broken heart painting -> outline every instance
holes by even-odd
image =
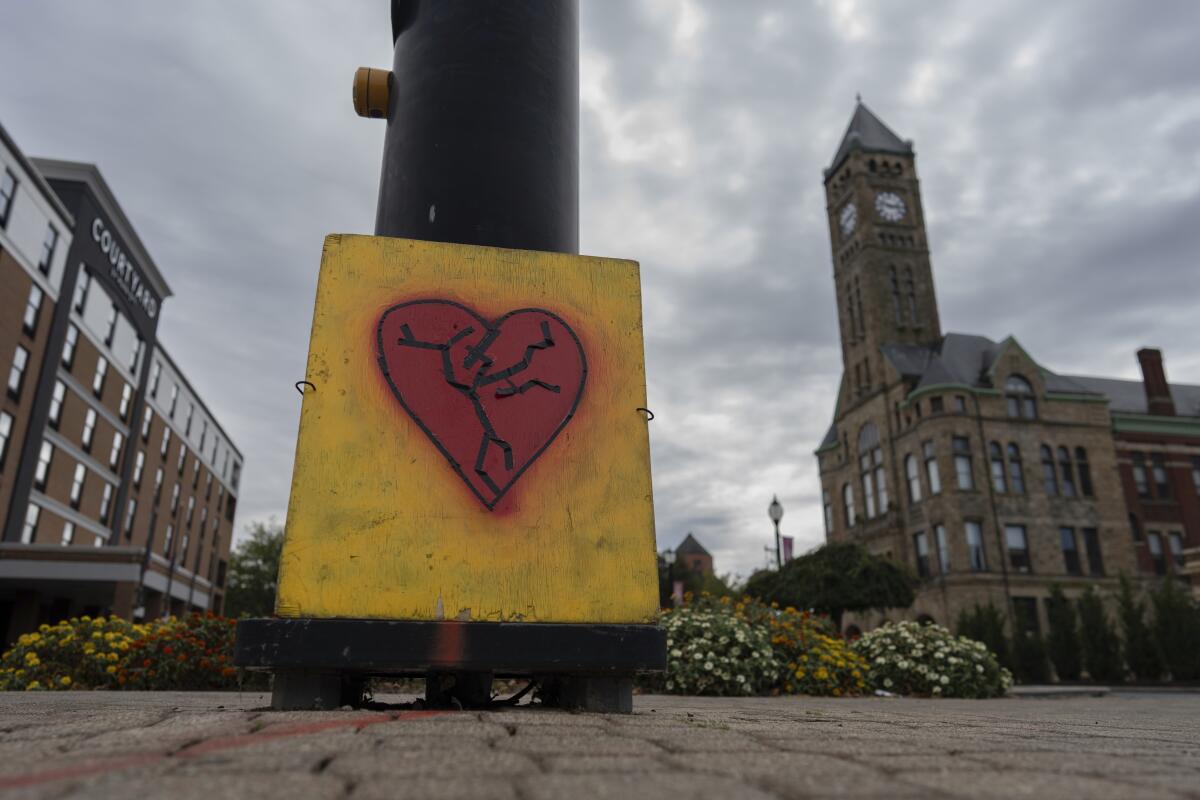
[[[587,379],[587,360],[579,337],[561,317],[541,308],[521,308],[490,321],[467,306],[447,300],[425,299],[396,304],[378,318],[376,349],[379,366],[395,397],[485,507],[491,511],[571,421],[580,403]]]

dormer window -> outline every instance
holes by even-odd
[[[1008,416],[1012,418],[1022,418],[1033,419],[1037,417],[1035,399],[1032,385],[1022,376],[1014,374],[1009,376],[1005,384],[1005,392]]]

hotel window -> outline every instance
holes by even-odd
[[[132,398],[132,387],[127,383],[123,383],[122,394],[119,406],[119,415],[122,421],[127,421],[128,414]]]
[[[935,396],[930,399],[930,410],[931,414],[938,414],[943,413],[944,407],[943,398],[940,396]]]
[[[160,450],[160,456],[165,459],[169,448],[170,440],[170,429],[165,427],[164,427]]]
[[[132,480],[135,487],[140,487],[140,483],[142,478],[145,461],[145,452],[140,450],[136,453],[135,460],[135,467]]]
[[[61,419],[62,410],[65,399],[66,386],[61,380],[55,382],[49,409],[48,421],[50,426],[54,429],[58,429]]]
[[[1040,454],[1045,493],[1049,496],[1056,496],[1058,493],[1058,484],[1052,452],[1048,446],[1042,445],[1039,450]]]
[[[223,465],[222,470],[222,478],[225,479],[227,478],[229,469],[230,461],[230,451],[227,450],[224,455]]]
[[[69,521],[64,522],[62,533],[61,542],[61,546],[68,546],[73,543],[75,531],[75,527],[73,523]]]
[[[180,566],[185,566],[190,536],[186,531],[181,540],[178,562]]]
[[[202,427],[198,450],[202,453],[205,446],[208,429],[208,422],[205,418],[202,422]]]
[[[1141,497],[1150,497],[1150,492],[1144,454],[1136,452],[1131,455],[1132,463],[1132,471],[1137,493]]]
[[[206,486],[205,497],[206,501],[211,499],[213,480],[213,476],[211,472],[206,474]]]
[[[1070,527],[1060,527],[1060,540],[1066,573],[1072,575],[1082,575],[1082,570],[1079,555],[1077,541],[1074,528]]]
[[[107,359],[103,356],[99,356],[97,362],[95,373],[93,378],[92,387],[93,392],[97,398],[102,396],[108,368],[108,364]]]
[[[848,528],[854,526],[856,522],[855,507],[852,486],[844,483],[842,493],[845,517]]]
[[[112,347],[119,315],[118,309],[115,303],[111,303],[109,315],[106,324],[106,334],[104,340],[104,344],[108,347]]]
[[[195,499],[194,496],[189,496],[187,505],[186,520],[186,525],[190,528],[193,522],[194,516]]]
[[[198,456],[193,459],[193,464],[192,489],[194,490],[198,487],[200,464],[199,458]]]
[[[94,409],[88,408],[85,416],[85,420],[81,438],[82,445],[85,451],[90,453],[92,445],[95,427],[96,427],[97,415]]]
[[[968,520],[964,524],[969,564],[972,571],[977,572],[983,572],[987,570],[981,522]]]
[[[179,391],[179,387],[178,383],[174,383],[172,387],[168,416],[172,419],[174,419],[177,406]]]
[[[156,398],[162,371],[162,366],[161,362],[156,360],[153,365],[150,380],[150,395],[152,398]]]
[[[970,490],[975,488],[969,442],[966,437],[953,437],[952,444],[957,485],[960,490]]]
[[[1185,559],[1183,553],[1183,548],[1182,535],[1178,532],[1169,532],[1167,535],[1169,549],[1173,560],[1178,569],[1182,569],[1185,564]]]
[[[914,455],[910,454],[905,457],[905,471],[910,502],[915,503],[920,502],[921,498],[921,487],[917,460]]]
[[[195,408],[194,402],[189,402],[188,412],[186,417],[185,426],[185,436],[190,436],[191,432]]]
[[[23,332],[31,337],[35,335],[39,316],[44,294],[41,288],[36,283],[31,285],[30,291],[24,311],[23,320]]]
[[[44,275],[48,275],[50,271],[59,236],[58,232],[52,224],[49,224],[43,241],[41,253],[38,264],[38,268]]]
[[[1083,496],[1090,497],[1094,496],[1094,491],[1090,473],[1090,468],[1087,459],[1087,454],[1085,449],[1078,446],[1075,450],[1076,468],[1078,473],[1080,489]]]
[[[29,503],[27,509],[21,535],[21,543],[26,544],[32,543],[36,537],[37,528],[40,514],[40,507],[33,503]]]
[[[1031,572],[1031,566],[1026,529],[1023,525],[1005,525],[1005,539],[1011,567],[1018,572]]]
[[[866,517],[871,518],[886,513],[888,506],[888,498],[885,473],[882,461],[882,451],[878,429],[873,423],[867,423],[861,428],[858,439],[858,448],[860,463],[860,473],[865,501]],[[222,474],[224,478],[228,473],[229,453],[227,452]]]
[[[201,509],[200,523],[201,535],[201,543],[203,540],[203,532],[207,521],[208,511],[207,506],[203,506]]]
[[[923,443],[922,447],[924,458],[929,489],[931,496],[936,496],[941,492],[940,477],[934,444],[931,440]]]
[[[929,551],[927,538],[924,531],[914,534],[913,539],[916,558],[917,573],[919,578],[928,578],[930,574]]]
[[[101,523],[106,524],[108,523],[110,509],[113,491],[113,485],[105,481],[103,485],[103,491],[98,518]]]
[[[78,328],[73,323],[69,323],[66,334],[62,356],[62,364],[69,372],[73,366],[73,361],[79,334]]]
[[[1156,496],[1160,498],[1169,498],[1171,494],[1169,481],[1164,459],[1163,453],[1153,453],[1151,457],[1152,465],[1152,475],[1154,480]]]
[[[163,484],[164,474],[162,467],[157,467],[155,475],[155,482],[154,499],[156,504],[161,498],[161,493]]]
[[[235,491],[238,487],[240,476],[240,470],[241,464],[238,460],[234,462],[230,482],[231,486]],[[878,468],[881,491],[882,505],[887,506],[886,486],[882,481],[882,467]]]
[[[105,539],[99,535],[96,535],[93,543],[94,547],[99,548],[103,546]]]
[[[73,300],[73,306],[76,312],[82,314],[85,308],[92,278],[90,273],[85,269],[80,274],[75,289],[75,294]]]
[[[1090,574],[1094,576],[1103,576],[1105,573],[1102,553],[1097,529],[1093,528],[1084,528],[1082,531],[1087,552],[1087,556]]]
[[[129,363],[130,367],[130,371],[137,374],[141,358],[144,351],[145,344],[143,340],[140,336],[135,336],[134,344]]]
[[[144,414],[141,431],[141,437],[144,443],[148,439],[153,418],[153,411],[149,404],[147,403],[144,410]]]
[[[1061,478],[1061,484],[1064,496],[1068,497],[1072,497],[1076,496],[1076,489],[1072,464],[1069,452],[1066,448],[1060,446],[1057,451],[1058,455]]]
[[[127,539],[131,537],[133,525],[137,507],[137,501],[133,498],[128,499],[127,512],[124,525],[124,530]]]
[[[939,524],[934,526],[940,573],[944,575],[949,574],[951,565],[949,546],[945,526]]]
[[[41,447],[35,469],[34,480],[34,487],[39,491],[43,491],[45,488],[54,452],[54,447],[49,441],[43,441]]]
[[[0,228],[6,227],[10,214],[14,199],[15,193],[18,183],[14,174],[6,168],[2,176],[0,176]]]
[[[1166,574],[1166,565],[1164,554],[1162,541],[1160,533],[1155,531],[1148,531],[1146,535],[1149,553],[1154,567],[1154,571],[1157,575],[1161,576]]]
[[[179,454],[177,460],[177,475],[182,476],[187,453],[187,449],[181,440]]]
[[[1007,492],[1006,472],[1002,449],[999,443],[992,441],[989,445],[990,468],[993,488],[996,493],[1002,494]]]
[[[1031,419],[1036,418],[1036,405],[1031,384],[1024,377],[1017,375],[1010,375],[1005,384],[1005,388],[1008,416],[1014,418],[1026,418]]]
[[[116,470],[120,458],[123,441],[123,435],[119,432],[114,432],[111,446],[109,462],[110,468]]]
[[[13,425],[13,417],[6,412],[0,412],[0,470],[2,470],[6,459],[8,443],[10,438]]]
[[[15,400],[19,398],[23,384],[24,376],[30,353],[22,345],[17,345],[15,350],[7,384],[7,390],[10,397]]]
[[[180,495],[180,485],[177,481],[173,487],[172,496],[170,506],[170,512],[174,515],[178,510]]]
[[[1014,443],[1009,443],[1007,451],[1009,466],[1009,473],[1010,483],[1013,493],[1018,494],[1024,494],[1026,490],[1024,481],[1023,468],[1019,447]]]
[[[166,528],[164,541],[163,552],[164,555],[170,555],[174,536],[174,531],[173,524],[168,523]]]
[[[72,484],[69,497],[71,506],[77,510],[80,506],[83,490],[85,484],[87,472],[86,467],[80,463],[75,466]]]

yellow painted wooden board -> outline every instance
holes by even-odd
[[[304,395],[280,576],[276,613],[286,617],[363,617],[422,620],[451,619],[540,622],[647,622],[657,611],[657,580],[647,425],[644,365],[638,264],[631,261],[362,236],[331,235],[324,244],[306,377],[314,385]]]

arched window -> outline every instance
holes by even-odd
[[[1076,494],[1076,490],[1071,460],[1069,451],[1064,447],[1058,447],[1058,454],[1062,488],[1064,497],[1074,497]]]
[[[1005,384],[1005,391],[1007,403],[1008,416],[1014,418],[1036,418],[1036,405],[1032,385],[1022,376],[1014,374],[1008,377]]]
[[[905,472],[907,481],[909,498],[910,502],[915,503],[921,501],[921,487],[918,462],[914,455],[910,454],[905,457]]]
[[[905,282],[905,286],[911,323],[915,328],[918,324],[917,309],[915,295],[915,286],[911,267],[906,267],[904,271]]]
[[[1090,474],[1090,468],[1087,459],[1087,454],[1085,449],[1081,447],[1076,447],[1075,452],[1076,466],[1078,474],[1081,493],[1085,496],[1090,497],[1094,495],[1093,487]]]
[[[1047,445],[1040,446],[1040,454],[1043,478],[1045,491],[1048,496],[1057,496],[1059,492],[1052,451]]]
[[[1001,446],[996,442],[990,442],[989,447],[990,468],[994,492],[1003,494],[1007,492],[1007,486],[1005,472],[1005,468]]]
[[[823,498],[824,520],[826,534],[831,533],[833,528],[833,506],[831,496],[829,490],[823,490]]]
[[[867,519],[887,511],[888,505],[887,487],[878,428],[872,423],[866,423],[860,430],[858,440],[858,450],[860,465],[860,473]]]
[[[900,286],[895,265],[889,267],[889,272],[890,282],[894,312],[897,325],[903,325],[904,323],[901,301]]]
[[[843,486],[842,493],[845,517],[848,527],[853,527],[856,523],[855,507],[852,486],[848,483]]]
[[[1007,450],[1009,469],[1010,485],[1014,494],[1025,494],[1025,486],[1020,452],[1018,446],[1014,443],[1009,443]]]

